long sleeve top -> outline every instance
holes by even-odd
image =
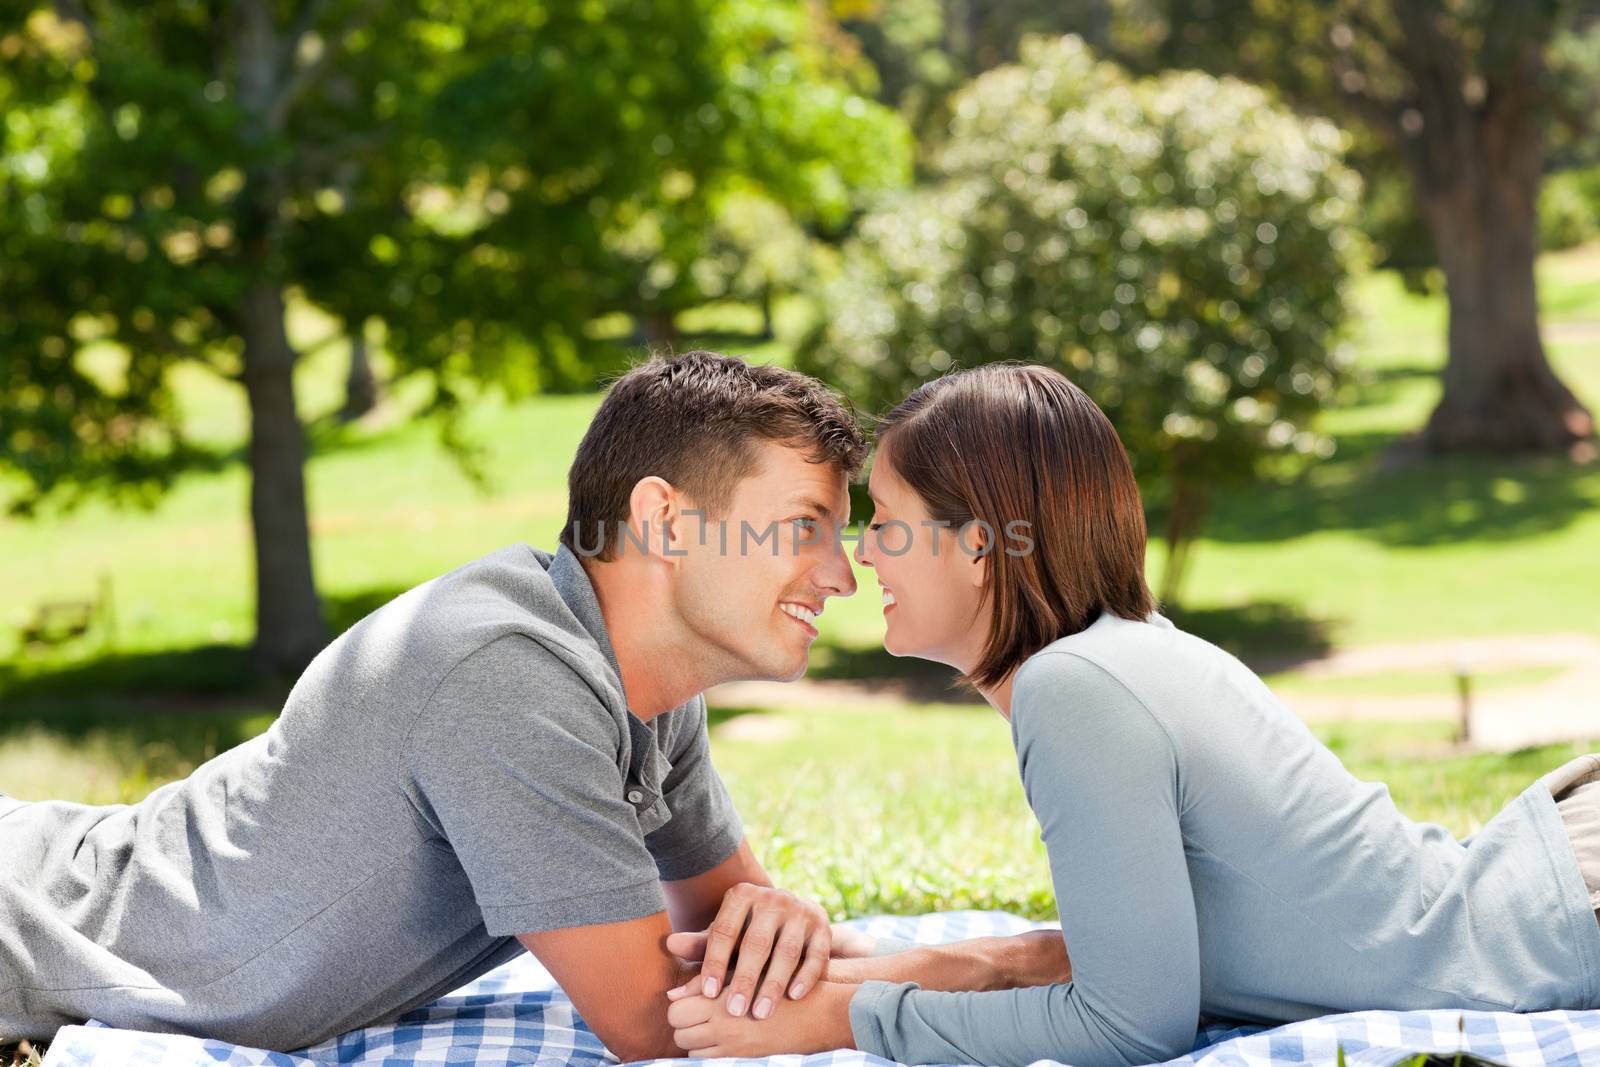
[[[1549,789],[1533,784],[1467,842],[1400,814],[1383,785],[1358,782],[1252,672],[1230,655],[1156,617],[1134,622],[1108,615],[1028,659],[1014,681],[1011,726],[1026,797],[1041,827],[1073,971],[1072,982],[1010,991],[947,993],[879,982],[864,983],[849,1007],[857,1047],[901,1062],[1024,1065],[1045,1058],[1084,1067],[1115,1067],[1166,1060],[1191,1051],[1201,1014],[1274,1024],[1352,1010],[1438,1008],[1523,1011],[1600,1008],[1600,928]]]

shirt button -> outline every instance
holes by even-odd
[[[629,802],[635,804],[641,803],[644,799],[644,794],[638,789],[627,791],[626,797]]]

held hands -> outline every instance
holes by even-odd
[[[673,1002],[700,996],[723,1005],[728,1016],[743,1017],[747,1011],[758,1020],[767,1019],[785,993],[794,1000],[802,999],[821,979],[833,948],[833,935],[826,913],[816,904],[776,888],[740,883],[727,891],[715,920],[705,932],[671,934],[665,944],[670,953],[686,960],[700,960],[700,974],[667,994]]]

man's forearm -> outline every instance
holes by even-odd
[[[1071,965],[1059,931],[1044,930],[1011,937],[984,937],[944,945],[920,947],[887,955],[831,960],[826,976],[829,981],[859,984],[866,981],[915,982],[926,989],[945,991],[979,991],[1016,988],[1070,981]]]

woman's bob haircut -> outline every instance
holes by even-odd
[[[1143,574],[1147,533],[1141,500],[1126,451],[1107,417],[1082,390],[1056,371],[1037,365],[1002,363],[956,372],[922,385],[879,422],[878,441],[897,474],[917,493],[933,519],[958,530],[969,524],[988,540],[986,602],[990,615],[989,641],[965,680],[982,688],[994,687],[1047,643],[1084,630],[1105,611],[1130,620],[1144,620],[1156,606]]]

